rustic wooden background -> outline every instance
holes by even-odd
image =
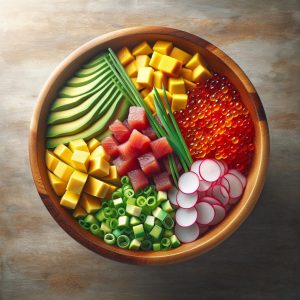
[[[0,173],[0,299],[173,299],[300,299],[300,198],[299,194],[300,172],[300,107],[300,4],[299,0],[273,1],[250,0],[238,1],[179,1],[159,0],[140,1],[136,0],[118,1],[56,0],[52,1],[30,0],[0,0]],[[178,28],[199,35],[217,45],[232,57],[245,71],[256,87],[264,105],[269,122],[271,137],[271,157],[267,181],[259,203],[250,217],[234,235],[213,251],[190,262],[166,267],[145,267],[126,265],[107,260],[89,251],[70,238],[54,221],[40,200],[33,184],[29,167],[27,146],[29,123],[38,94],[45,80],[60,61],[74,49],[98,35],[121,28],[145,24],[162,25]]]

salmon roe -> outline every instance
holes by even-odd
[[[226,161],[230,168],[234,168],[247,175],[251,163],[254,151],[254,126],[249,112],[242,102],[241,97],[239,93],[231,82],[224,76],[215,73],[205,84],[197,83],[196,88],[188,92],[188,103],[185,110],[175,111],[174,115],[191,154],[194,160],[206,158],[214,158],[218,160],[222,159]]]

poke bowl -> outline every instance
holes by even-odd
[[[231,235],[249,215],[258,200],[265,181],[269,155],[269,138],[267,121],[262,104],[256,91],[249,79],[235,62],[217,47],[195,35],[175,29],[155,26],[146,26],[124,29],[103,35],[81,46],[67,57],[54,71],[42,89],[31,121],[29,143],[30,162],[34,181],[40,197],[54,219],[70,236],[89,249],[105,257],[122,262],[138,264],[169,264],[187,260],[202,254],[215,247]]]

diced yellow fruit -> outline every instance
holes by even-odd
[[[100,145],[91,153],[90,160],[92,160],[97,157],[102,157],[107,161],[111,160],[110,159],[110,156],[105,152],[104,148]]]
[[[154,74],[154,87],[162,89],[160,88],[162,88],[162,84],[164,85],[165,89],[167,88],[167,84],[168,80],[167,75],[160,71],[155,71]]]
[[[58,177],[65,182],[68,182],[74,170],[71,166],[68,165],[63,162],[59,161],[53,173]]]
[[[87,193],[93,196],[100,198],[104,198],[106,195],[109,188],[108,184],[107,184],[104,182],[91,176],[89,176],[86,184],[84,190]]]
[[[149,109],[150,109],[154,114],[156,111],[153,98],[150,94],[144,98],[144,100]]]
[[[69,148],[74,152],[75,150],[79,150],[89,152],[88,146],[87,145],[83,139],[76,139],[78,140],[74,140],[69,143]]]
[[[201,65],[198,65],[193,71],[193,80],[194,82],[199,81],[203,82],[203,83],[212,76],[208,69]]]
[[[139,69],[143,67],[147,67],[149,66],[150,58],[148,55],[139,55],[137,56],[136,57],[136,62],[138,72],[139,70]]]
[[[150,88],[146,88],[144,89],[140,92],[140,93],[143,98],[144,98],[153,90]]]
[[[164,55],[163,55],[160,61],[158,68],[161,71],[171,76],[173,76],[177,77],[180,72],[181,66],[181,62],[178,60],[170,56]]]
[[[87,152],[79,150],[75,150],[72,155],[72,162],[74,167],[80,171],[87,173],[88,168],[90,159],[90,155],[89,152]]]
[[[158,41],[154,44],[153,49],[153,50],[157,52],[165,55],[169,55],[171,53],[173,46],[172,42],[164,41]]]
[[[140,44],[133,48],[132,53],[134,56],[141,55],[148,55],[152,53],[152,49],[149,44],[145,41],[141,43]]]
[[[80,199],[80,204],[84,209],[87,213],[94,213],[101,208],[101,200],[98,198],[88,194],[84,193],[83,193]]]
[[[184,94],[186,93],[185,86],[183,78],[169,78],[168,85],[168,91],[172,94]]]
[[[73,217],[75,218],[79,218],[84,217],[88,214],[87,213],[84,209],[80,204],[78,204],[75,209],[73,213]]]
[[[132,55],[130,51],[127,47],[123,47],[122,50],[121,48],[117,54],[117,56],[119,60],[123,66],[127,65],[129,63],[134,60],[134,56]]]
[[[50,183],[53,189],[58,196],[62,196],[65,192],[67,184],[67,183],[63,181],[59,178],[50,172],[48,170],[48,174],[50,182]]]
[[[96,138],[92,138],[92,139],[88,141],[87,145],[88,145],[89,152],[92,153],[100,144],[100,143]]]
[[[142,67],[144,68],[140,68],[139,73],[138,71],[137,82],[138,83],[146,87],[152,87],[153,85],[153,80],[154,70],[150,67]]]
[[[76,206],[79,200],[80,195],[74,193],[70,191],[66,191],[62,197],[60,202],[60,206],[61,205],[65,207],[70,209],[74,209]]]
[[[112,195],[112,194],[117,188],[116,186],[109,184],[108,186],[108,190],[106,195],[106,199],[111,199]]]
[[[154,69],[158,69],[158,67],[163,56],[163,55],[155,51],[154,51],[151,57],[149,64],[149,66],[153,67]]]
[[[85,173],[75,170],[72,174],[68,182],[67,186],[67,190],[80,195],[83,189],[88,177],[89,176]]]
[[[105,160],[104,161],[103,157],[97,156],[99,157],[95,157],[92,161],[91,159],[89,169],[89,174],[97,178],[105,177],[105,176],[109,175],[109,167],[110,167],[109,163]]]
[[[166,106],[164,102],[164,93],[162,89],[156,88],[158,89],[156,89],[160,97],[163,102],[164,106]],[[166,90],[166,95],[169,103],[171,103],[172,99],[172,95],[167,91]],[[149,95],[152,99],[153,104],[154,102],[154,94],[155,96],[154,88],[151,93]]]
[[[185,109],[187,104],[188,96],[187,94],[173,94],[172,97],[172,105],[171,107],[172,111],[180,110],[184,110]]]
[[[188,53],[176,47],[174,47],[171,52],[170,56],[176,59],[182,63],[183,65],[187,63],[191,58],[192,56]]]
[[[138,70],[137,69],[137,65],[135,60],[134,60],[128,64],[125,68],[125,70],[129,77],[136,77],[137,75]]]
[[[46,152],[46,165],[49,170],[53,172],[57,165],[59,161],[59,159],[54,155],[52,151],[48,150]]]
[[[56,156],[66,163],[70,165],[72,165],[71,156],[72,158],[72,151],[67,147],[63,144],[60,144],[55,148],[54,153]]]
[[[138,83],[137,82],[137,78],[135,77],[136,78],[131,78],[131,79],[137,90],[140,90],[144,88],[143,85],[142,85]]]
[[[111,184],[118,185],[120,184],[120,178],[119,176],[115,165],[111,165],[109,168],[109,175],[102,178],[102,180]]]
[[[186,68],[193,70],[199,65],[207,66],[207,64],[203,57],[198,53],[197,53],[195,54],[194,54],[192,58],[187,62],[185,66],[186,66]]]
[[[196,86],[196,84],[194,82],[184,79],[185,86],[186,90],[191,90],[195,88]]]
[[[193,71],[191,69],[183,68],[182,68],[180,74],[183,78],[184,79],[191,81],[192,81],[193,75]]]

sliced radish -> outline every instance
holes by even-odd
[[[208,190],[211,187],[212,183],[204,180],[200,180],[199,183],[198,191],[200,192],[204,192]]]
[[[183,193],[180,191],[178,191],[177,194],[177,201],[178,205],[182,208],[189,208],[194,207],[197,202],[198,198],[198,193],[196,192],[191,194],[187,194]]]
[[[195,223],[192,225],[187,227],[183,227],[178,224],[175,225],[175,234],[179,240],[183,243],[187,243],[192,242],[198,238],[200,230],[199,229],[198,225]]]
[[[199,225],[199,236],[202,235],[208,231],[209,227],[210,226],[202,225],[204,226]]]
[[[241,196],[233,198],[231,198],[229,200],[229,204],[233,205],[237,203],[241,198]]]
[[[227,213],[230,209],[232,207],[230,206],[232,205],[228,204],[224,206],[224,207]]]
[[[231,169],[227,172],[234,175],[241,181],[241,182],[243,186],[243,188],[245,188],[247,179],[246,178],[242,173],[235,169]]]
[[[227,190],[224,186],[220,185],[215,185],[212,189],[212,196],[218,200],[224,205],[228,204],[230,198],[229,194]]]
[[[231,198],[235,198],[241,196],[243,192],[243,187],[241,182],[235,175],[228,173],[227,174],[223,176],[228,180],[230,187],[229,193],[230,197]]]
[[[216,225],[220,223],[224,218],[226,214],[226,211],[224,207],[219,205],[213,205],[213,207],[215,211],[215,215],[213,221],[208,225]]]
[[[200,176],[205,180],[211,182],[217,181],[221,174],[221,170],[219,164],[214,160],[210,159],[206,159],[201,162],[199,169]]]
[[[221,160],[220,163],[222,163],[224,167],[224,173],[225,175],[228,171],[228,167],[227,163],[223,160]]]
[[[168,192],[168,198],[171,203],[172,204],[177,206],[178,205],[177,200],[177,194],[178,190],[175,187],[171,188]]]
[[[193,163],[190,168],[190,172],[191,171],[195,173],[199,176],[200,176],[199,171],[199,167],[202,161],[203,160],[198,160],[194,162]]]
[[[206,225],[213,221],[215,214],[215,213],[214,209],[212,205],[206,202],[199,202],[195,207],[198,213],[197,221],[199,224]]]
[[[187,208],[179,208],[176,212],[176,213],[175,217],[176,221],[180,226],[185,227],[189,226],[195,223],[197,219],[197,211],[194,207],[186,209]]]
[[[222,177],[225,173],[225,168],[223,163],[222,162],[222,161],[215,160],[219,166],[221,171],[220,177],[221,175]]]
[[[199,199],[199,203],[202,202],[206,202],[212,205],[216,204],[217,205],[221,205],[221,202],[215,198],[208,196],[204,197],[203,197]]]
[[[222,177],[221,179],[220,177],[220,184],[224,186],[227,190],[229,193],[230,189],[230,185],[229,182],[226,178]]]
[[[197,191],[199,186],[199,178],[196,173],[192,172],[187,172],[185,173],[184,173],[179,177],[178,184],[179,189],[184,193],[189,194],[191,194]]]

